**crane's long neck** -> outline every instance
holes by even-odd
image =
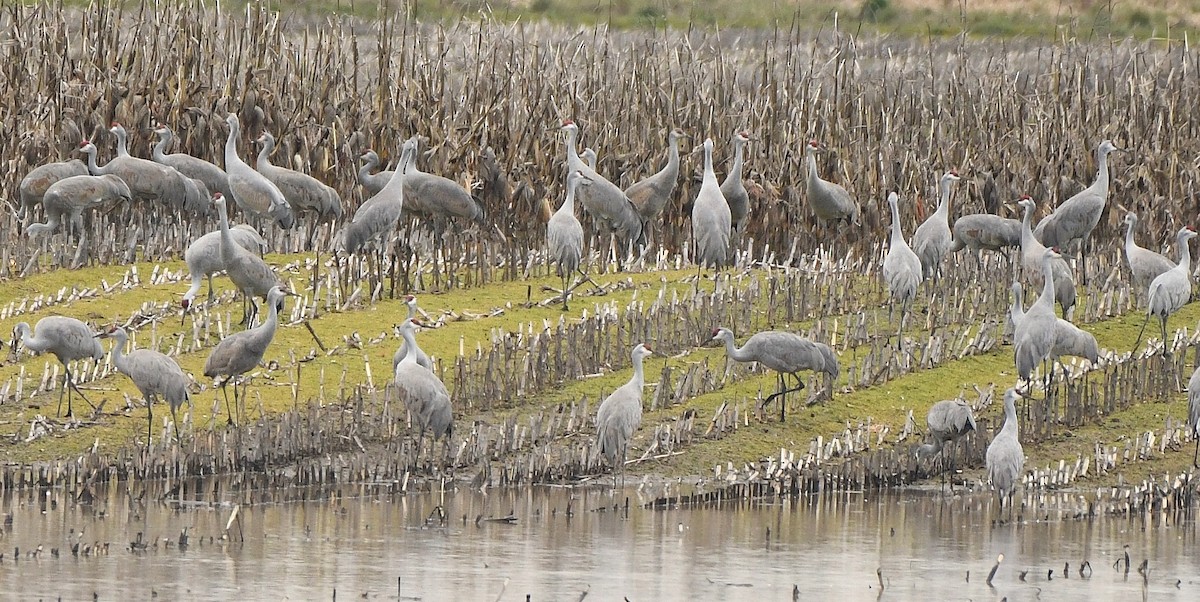
[[[814,152],[811,149],[806,152],[807,180],[808,185],[812,186],[814,182],[820,178],[817,172],[817,165]]]
[[[1009,435],[1014,438],[1018,438],[1018,432],[1017,415],[1014,400],[1006,396],[1004,403],[1005,419],[1000,435]]]
[[[1185,274],[1190,274],[1190,253],[1189,246],[1190,236],[1179,236],[1180,258],[1177,267]]]
[[[1127,252],[1137,246],[1134,240],[1134,233],[1133,233],[1136,222],[1130,221],[1125,225],[1127,226],[1125,238],[1125,245]]]
[[[745,141],[739,137],[735,141],[735,151],[734,160],[727,178],[732,181],[736,181],[740,180],[742,176]],[[677,163],[677,153],[675,153],[675,158]],[[671,148],[674,152],[674,147]]]
[[[1052,305],[1055,296],[1053,268],[1054,257],[1047,254],[1043,258],[1043,265],[1044,285],[1041,297],[1038,302]]]
[[[152,148],[152,157],[154,161],[162,163],[166,158],[166,151],[173,139],[173,135],[168,132],[166,133],[160,133],[160,139],[156,145]]]
[[[630,381],[633,384],[638,388],[639,392],[644,385],[644,374],[643,357],[639,354],[633,356],[633,363],[634,373]]]
[[[225,147],[225,155],[226,169],[229,170],[233,165],[242,164],[243,162],[238,155],[237,146],[237,140],[241,128],[237,125],[230,125],[230,130]]]
[[[904,242],[903,236],[900,224],[900,216],[897,202],[893,199],[889,199],[889,203],[892,217],[891,234],[891,245],[898,245]]]
[[[406,303],[407,309],[407,319],[412,320],[416,315],[416,303]]]
[[[96,155],[97,152],[94,146],[83,150],[87,156],[87,165],[90,173],[95,174],[100,174],[104,173],[104,169],[97,164]]]
[[[371,178],[373,170],[379,165],[380,161],[377,155],[368,155],[366,162],[359,170],[358,174],[360,182],[364,182]]]
[[[122,128],[116,128],[113,133],[114,133],[117,139],[116,148],[116,156],[121,157],[129,156],[127,145],[127,136],[126,131]]]
[[[231,234],[225,204],[218,204],[218,214],[221,231],[220,240],[221,257],[227,262],[236,254],[234,248],[235,242]]]
[[[946,219],[948,215],[949,205],[951,193],[951,180],[947,178],[943,178],[939,183],[939,203],[935,213],[942,219]]]
[[[1102,151],[1098,149],[1096,158],[1098,166],[1097,176],[1093,186],[1096,190],[1106,197],[1108,191],[1110,179],[1108,161],[1108,153]]]
[[[577,140],[577,129],[573,128],[567,128],[567,148],[568,162],[582,162],[579,157],[576,146]]]
[[[567,212],[573,215],[574,214],[575,198],[579,183],[579,179],[573,179],[568,183],[567,196],[560,210]]]
[[[1026,207],[1022,217],[1022,224],[1020,236],[1020,244],[1023,249],[1029,248],[1029,246],[1034,240],[1031,224],[1033,209],[1029,207]]]
[[[716,185],[717,181],[713,166],[711,145],[705,145],[704,171],[703,178],[705,183],[709,183]]]
[[[416,341],[415,336],[411,328],[401,328],[401,334],[405,342],[406,354],[401,363],[416,364],[418,352],[419,348]]]
[[[400,161],[384,188],[389,190],[393,190],[403,204],[403,186],[404,178],[411,162],[411,152],[406,148],[402,153]]]
[[[274,147],[274,142],[267,138],[263,143],[261,148],[257,156],[256,165],[256,169],[261,170],[265,167],[269,168],[272,167],[269,156],[273,151]]]
[[[112,351],[112,364],[120,371],[125,372],[125,348],[127,344],[128,337],[124,330],[120,329],[113,333],[114,343]]]
[[[1015,327],[1021,320],[1024,316],[1023,297],[1023,289],[1019,283],[1014,283],[1011,288],[1014,298],[1010,311],[1011,320]]]
[[[745,357],[744,348],[736,347],[732,336],[724,336],[723,340],[726,350],[727,356],[734,360],[739,362],[750,361],[750,358]]]
[[[183,298],[189,302],[194,299],[202,287],[204,276],[202,273],[192,273],[190,277],[191,279],[191,283],[189,288],[185,293]]]

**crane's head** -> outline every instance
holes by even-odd
[[[894,206],[898,204],[899,200],[899,196],[897,192],[893,191],[888,193],[887,201],[889,204]]]
[[[951,169],[942,177],[951,182],[957,181],[961,179],[957,171],[958,170]]]
[[[158,135],[163,136],[171,134],[171,130],[167,126],[160,124],[155,127],[153,131]]]
[[[211,199],[213,207],[219,210],[224,210],[226,207],[226,202],[221,192],[213,192]]]
[[[1028,195],[1022,195],[1016,204],[1024,210],[1030,211],[1034,210],[1036,206],[1035,201]]]
[[[577,124],[571,119],[564,119],[560,127],[560,130],[572,133],[578,132],[579,128]]]
[[[632,359],[636,362],[649,356],[654,353],[650,346],[644,343],[642,343],[634,347],[631,354]]]
[[[820,143],[816,140],[810,140],[806,147],[806,152],[816,152],[824,150]]]
[[[669,139],[672,143],[677,140],[688,138],[688,135],[684,131],[677,127],[672,129],[669,133]]]
[[[743,129],[739,131],[735,134],[735,141],[745,143],[754,139],[748,130]]]
[[[275,139],[273,135],[268,132],[264,132],[255,140],[260,144],[266,146],[275,146]]]
[[[360,160],[378,163],[380,159],[378,155],[373,149],[368,149],[360,156]]]
[[[122,125],[118,121],[113,121],[110,125],[110,131],[115,133],[119,130],[123,131],[124,129]]]
[[[711,336],[708,342],[711,343],[722,341],[727,339],[732,340],[734,335],[729,329],[723,327],[719,327],[712,330]]]
[[[1116,146],[1111,140],[1105,139],[1100,144],[1098,148],[1098,153],[1101,155],[1106,155],[1113,152],[1125,152],[1125,149]]]
[[[96,148],[88,139],[83,139],[80,143],[78,151],[85,153],[92,153],[96,152]]]

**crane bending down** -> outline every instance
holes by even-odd
[[[621,189],[586,165],[577,152],[578,125],[569,119],[563,122],[560,129],[567,134],[567,166],[569,172],[581,171],[594,183],[591,187],[581,190],[579,194],[579,200],[588,214],[593,216],[604,228],[615,233],[614,244],[618,242],[618,265],[622,264],[624,257],[632,253],[635,244],[642,238],[642,221],[635,206]]]
[[[1136,350],[1150,317],[1154,316],[1160,319],[1162,330],[1162,353],[1164,357],[1170,354],[1166,327],[1169,316],[1177,311],[1190,300],[1191,294],[1189,241],[1198,234],[1191,226],[1186,226],[1177,233],[1177,242],[1180,252],[1180,260],[1176,266],[1155,278],[1151,283],[1148,293],[1148,308],[1147,315],[1134,346]]]
[[[917,227],[912,238],[912,247],[921,262],[923,279],[940,277],[941,263],[951,246],[952,235],[948,219],[951,185],[960,180],[956,171],[950,170],[941,177],[938,184],[939,202],[936,211]]]
[[[953,235],[950,251],[955,252],[968,247],[975,257],[977,266],[982,267],[981,251],[986,250],[1003,252],[1007,257],[1007,248],[1020,247],[1021,221],[990,214],[970,214],[961,217],[955,221],[952,229]]]
[[[448,456],[453,417],[449,392],[440,378],[429,369],[417,363],[416,354],[408,353],[394,370],[394,381],[404,400],[409,413],[417,423],[419,429],[417,459],[419,461],[425,431],[430,431],[434,441],[444,437]],[[415,338],[415,329],[419,324],[412,319],[407,319],[398,327],[408,349],[419,350]]]
[[[208,282],[208,300],[211,304],[214,298],[212,275],[225,269],[225,264],[221,254],[221,238],[223,232],[219,229],[201,236],[191,243],[185,252],[184,258],[190,274],[190,287],[184,294],[181,304],[185,318],[206,278]],[[230,234],[237,245],[254,254],[260,255],[266,251],[267,243],[251,225],[239,224],[229,229]]]
[[[52,353],[64,367],[64,384],[60,394],[57,414],[61,415],[62,395],[66,393],[68,404],[68,417],[74,416],[70,392],[73,390],[91,406],[91,403],[77,386],[68,366],[68,362],[89,358],[98,361],[104,358],[104,352],[99,342],[94,338],[92,329],[78,319],[61,316],[52,316],[43,318],[37,322],[32,332],[28,323],[20,322],[14,327],[12,347],[14,353],[19,351],[21,344],[35,353]]]
[[[888,197],[892,218],[890,241],[889,248],[882,265],[883,277],[888,288],[891,301],[889,312],[889,319],[893,318],[896,303],[900,303],[901,311],[897,345],[897,349],[903,349],[903,340],[902,333],[905,320],[922,279],[922,268],[920,259],[905,241],[901,230],[898,204],[899,196],[894,192],[890,192]]]
[[[211,378],[224,377],[220,384],[225,400],[228,413],[228,424],[235,425],[234,410],[240,407],[238,400],[238,384],[234,383],[234,405],[230,406],[226,387],[230,381],[243,375],[258,366],[275,335],[278,323],[278,314],[281,310],[286,293],[278,286],[273,286],[267,294],[268,316],[264,323],[256,327],[235,333],[221,340],[208,357],[204,369],[204,375]]]
[[[1080,244],[1080,255],[1084,278],[1087,279],[1086,258],[1090,245],[1090,236],[1100,219],[1108,198],[1110,177],[1109,176],[1108,155],[1113,152],[1124,152],[1109,140],[1103,140],[1095,151],[1098,170],[1096,180],[1087,188],[1061,203],[1053,213],[1042,220],[1038,225],[1035,236],[1044,245],[1065,249],[1072,246],[1077,240]]]
[[[835,381],[841,372],[836,355],[828,345],[810,340],[790,332],[780,331],[762,331],[751,336],[741,348],[735,347],[733,332],[724,327],[713,330],[711,342],[724,342],[727,357],[737,362],[757,362],[778,373],[779,390],[765,399],[759,407],[765,407],[773,398],[780,397],[780,421],[785,421],[786,394],[804,389],[805,385],[798,372],[806,370],[823,373]],[[795,377],[797,384],[796,388],[787,388],[786,374]],[[831,399],[833,384],[829,391]]]
[[[977,431],[976,421],[970,406],[962,399],[939,401],[932,406],[927,415],[927,423],[933,442],[918,447],[917,452],[918,456],[925,457],[939,454],[943,486],[946,472],[944,446],[948,443],[955,443],[969,433]],[[948,469],[954,471],[954,463],[952,457]],[[953,490],[953,479],[950,484]]]
[[[138,389],[146,402],[148,423],[147,434],[147,448],[151,445],[153,424],[152,405],[160,397],[168,401],[177,438],[179,431],[177,411],[190,397],[188,389],[189,380],[176,361],[158,351],[147,349],[137,349],[125,354],[128,336],[123,327],[114,326],[108,330],[95,334],[96,338],[113,337],[114,341],[112,352],[112,363],[116,369],[130,378]]]
[[[1050,368],[1046,390],[1053,391],[1053,384],[1054,374],[1060,365],[1060,357],[1064,355],[1077,356],[1088,360],[1093,366],[1099,363],[1099,348],[1095,337],[1090,333],[1061,318],[1056,318],[1054,329],[1054,339],[1049,356]],[[1018,282],[1014,282],[1011,286],[1014,298],[1010,311],[1010,318],[1014,327],[1023,319],[1024,315],[1022,304],[1023,292],[1022,285]]]
[[[1024,210],[1020,240],[1024,272],[1036,286],[1042,286],[1042,263],[1046,249],[1035,237],[1030,226],[1033,212],[1036,206],[1035,202],[1025,194],[1017,204]],[[1051,264],[1055,285],[1054,298],[1062,308],[1064,318],[1071,321],[1076,303],[1076,286],[1069,266],[1060,256]]]
[[[416,355],[416,362],[421,366],[432,371],[434,366],[430,357],[418,346],[410,347],[405,340],[393,355],[393,373],[399,364],[409,353],[411,349]],[[417,316],[417,312],[418,304],[415,296],[410,294],[405,297],[405,304],[407,307],[407,320],[414,320]],[[396,334],[403,338],[403,334],[401,331],[401,324],[394,327]]]
[[[723,195],[714,171],[712,162],[713,144],[711,138],[704,141],[704,167],[702,184],[693,205],[692,216],[692,225],[693,239],[696,246],[695,259],[698,266],[710,266],[718,269],[726,265],[728,261],[732,221],[730,208]]]
[[[87,165],[79,159],[72,159],[64,162],[52,162],[36,167],[23,177],[19,185],[19,196],[21,203],[19,219],[23,219],[27,216],[30,209],[41,202],[44,195],[51,185],[62,179],[74,176],[89,174]]]
[[[625,462],[628,452],[629,443],[634,433],[640,426],[642,418],[642,390],[644,386],[644,359],[653,354],[653,350],[645,344],[639,344],[633,348],[631,354],[634,373],[629,381],[612,392],[599,406],[596,417],[598,449],[613,469],[614,489],[616,485],[616,476],[619,471],[623,479]]]
[[[1196,468],[1200,468],[1200,365],[1199,363],[1190,378],[1188,384],[1188,416],[1187,423],[1188,431],[1196,442],[1196,447],[1194,452],[1193,465]]]
[[[1042,293],[1015,325],[1014,336],[1014,359],[1019,377],[1029,383],[1034,367],[1039,363],[1047,361],[1052,353],[1055,340],[1057,318],[1054,313],[1054,279],[1053,266],[1055,259],[1062,259],[1055,249],[1046,249],[1043,254],[1043,267],[1044,281]]]
[[[1132,275],[1132,283],[1135,288],[1146,289],[1155,278],[1173,268],[1177,265],[1166,257],[1154,251],[1139,246],[1135,241],[1133,232],[1138,220],[1137,215],[1130,211],[1125,218],[1126,232],[1124,249],[1126,259]]]
[[[562,279],[563,287],[561,292],[564,312],[568,310],[568,300],[573,287],[569,284],[576,271],[581,270],[581,261],[584,238],[583,228],[575,214],[575,200],[579,186],[591,185],[591,181],[581,170],[575,170],[568,176],[566,198],[563,204],[551,217],[547,224],[547,244],[550,258],[556,262],[557,273]]]
[[[1002,508],[1007,504],[1011,514],[1012,496],[1022,477],[1025,457],[1019,439],[1019,433],[1015,403],[1017,396],[1015,389],[1011,388],[1005,392],[1004,403],[1005,421],[999,433],[995,435],[986,452],[986,462],[989,481],[999,494]]]
[[[116,175],[109,174],[100,176],[81,175],[68,177],[57,181],[46,190],[42,202],[48,222],[30,224],[26,229],[27,235],[36,235],[53,233],[66,216],[69,220],[68,226],[72,226],[81,236],[83,232],[83,212],[98,206],[119,201],[129,202],[132,198],[132,193],[124,181]]]

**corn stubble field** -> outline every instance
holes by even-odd
[[[58,314],[133,328],[135,345],[166,351],[196,378],[177,443],[166,406],[155,407],[148,450],[146,410],[130,381],[107,365],[76,367],[95,412],[77,400],[78,422],[55,416],[62,376],[54,357],[10,356],[0,369],[0,425],[5,485],[252,471],[277,484],[399,480],[448,473],[480,485],[579,480],[607,472],[595,459],[593,419],[600,398],[630,377],[629,347],[647,341],[659,352],[647,364],[646,418],[632,445],[630,474],[719,476],[720,482],[796,490],[898,484],[930,477],[932,465],[913,458],[930,404],[961,395],[975,407],[983,431],[968,438],[959,457],[967,481],[979,480],[989,434],[1002,420],[1000,397],[1016,380],[1006,318],[1011,267],[1003,255],[950,257],[941,281],[923,283],[903,352],[897,352],[879,269],[889,224],[885,191],[898,189],[906,234],[933,209],[935,179],[952,167],[962,174],[950,216],[984,211],[1017,216],[1008,203],[1027,193],[1039,202],[1038,216],[1094,179],[1093,148],[1108,137],[1131,151],[1114,157],[1112,189],[1075,319],[1107,350],[1099,367],[1075,366],[1048,402],[1040,394],[1020,408],[1031,492],[1101,484],[1118,501],[1174,489],[1191,459],[1183,385],[1194,364],[1193,332],[1200,310],[1191,304],[1173,318],[1175,354],[1163,359],[1157,341],[1129,354],[1144,315],[1119,253],[1125,211],[1138,211],[1142,245],[1156,248],[1194,218],[1199,136],[1189,99],[1197,98],[1197,54],[1184,46],[1129,42],[1036,44],[859,37],[836,31],[624,31],[486,22],[434,27],[400,18],[291,20],[253,8],[231,14],[192,6],[69,9],[17,5],[4,8],[0,108],[0,192],[13,208],[0,219],[0,329]],[[103,160],[112,155],[111,121],[132,131],[131,154],[148,157],[155,121],[174,128],[180,151],[221,163],[227,111],[241,116],[243,159],[264,129],[280,140],[273,161],[308,172],[339,191],[351,210],[365,199],[356,180],[359,155],[370,147],[394,162],[403,140],[416,133],[429,139],[420,167],[470,186],[486,208],[486,224],[450,228],[444,237],[410,221],[377,264],[333,259],[330,226],[318,226],[311,251],[299,231],[266,230],[272,263],[291,290],[279,331],[247,391],[244,427],[227,427],[224,404],[201,367],[220,337],[239,328],[240,305],[227,279],[218,277],[218,303],[180,320],[179,298],[188,285],[181,251],[216,222],[149,205],[96,212],[90,219],[85,257],[75,238],[30,239],[15,214],[19,179],[36,165],[72,157],[83,137],[96,141]],[[671,126],[687,131],[680,187],[654,232],[655,247],[621,272],[595,252],[586,265],[601,288],[581,287],[569,314],[542,288],[558,281],[544,261],[545,215],[564,198],[565,146],[557,126],[567,117],[581,124],[583,144],[599,150],[599,171],[623,188],[660,168]],[[691,200],[699,186],[701,140],[714,138],[718,174],[728,167],[734,131],[750,131],[746,177],[753,205],[736,268],[702,276],[687,262]],[[703,346],[716,326],[731,327],[741,340],[759,329],[790,329],[832,344],[843,366],[837,383],[807,376],[809,403],[795,402],[785,425],[757,403],[775,388],[775,374],[726,364],[722,350]],[[405,292],[418,294],[427,327],[419,336],[454,398],[455,430],[448,449],[414,467],[415,431],[387,384]],[[819,161],[823,177],[845,184],[862,207],[862,226],[820,226],[805,203],[802,148],[812,138],[833,150]]]

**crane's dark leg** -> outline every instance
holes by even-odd
[[[945,450],[944,448],[939,451],[938,464],[941,475],[941,491],[944,492],[945,488],[947,465],[947,460]]]
[[[73,416],[71,389],[76,393],[95,410],[95,406],[86,397],[74,382],[74,380],[67,365],[64,362],[64,389],[67,395],[68,405],[68,416]],[[59,412],[61,412],[61,392],[60,397]]]
[[[226,403],[227,413],[227,425],[234,425],[233,410],[229,400],[227,386],[232,377],[222,382],[221,388]],[[235,398],[237,393],[235,384]]]
[[[211,273],[207,276],[208,286],[208,301],[210,304],[214,302],[215,298],[213,283],[213,277]]]
[[[178,422],[176,409],[172,404],[171,409],[172,414],[173,428],[176,434],[175,436],[176,438],[177,444],[181,442],[179,422]]]
[[[563,272],[562,280],[563,284],[562,293],[563,307],[563,311],[569,311],[568,303],[569,287],[568,289],[571,273],[567,270],[563,270],[560,265],[560,271]]]
[[[1200,429],[1195,429],[1193,433],[1194,438],[1196,443],[1196,447],[1194,453],[1193,464],[1195,468],[1200,468],[1200,433]]]
[[[1143,335],[1150,316],[1150,312],[1148,311],[1142,327],[1139,331],[1139,334],[1132,349],[1131,353],[1136,351]]]
[[[1167,330],[1166,326],[1168,317],[1165,311],[1162,316],[1160,316],[1161,321],[1162,339],[1163,348],[1162,353],[1162,357],[1169,357],[1171,354],[1169,350],[1169,345],[1167,337]]]

